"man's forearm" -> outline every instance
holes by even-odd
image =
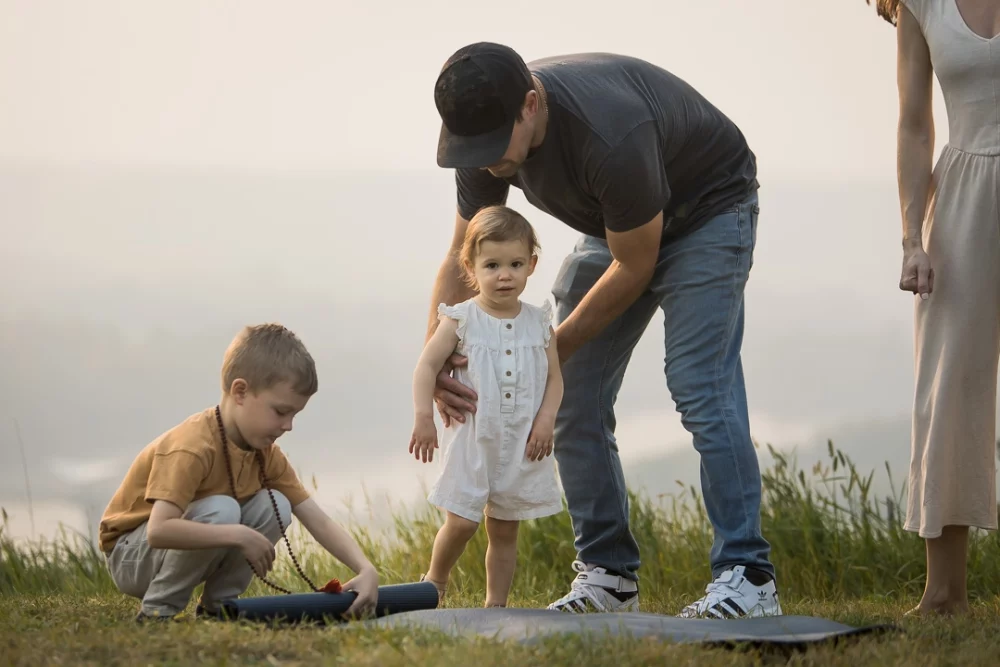
[[[615,260],[567,318],[558,327],[557,336],[567,342],[573,350],[593,338],[630,307],[648,286],[653,273],[652,269],[639,272],[629,268]]]
[[[430,339],[437,327],[439,321],[437,311],[439,303],[445,303],[452,306],[475,296],[476,292],[469,287],[463,280],[463,273],[456,254],[453,250],[449,250],[448,254],[442,263],[433,286],[430,306],[429,319],[425,339],[425,343]]]

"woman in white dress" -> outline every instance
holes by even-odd
[[[925,538],[927,576],[923,597],[913,612],[963,613],[968,611],[967,558],[969,528],[997,529],[995,438],[998,360],[1000,356],[1000,214],[997,203],[1000,190],[1000,0],[877,0],[878,14],[897,27],[898,143],[898,186],[903,232],[903,264],[899,288],[915,294],[915,380],[909,496],[905,528]],[[946,104],[949,134],[939,159],[933,165],[932,83],[936,75]]]

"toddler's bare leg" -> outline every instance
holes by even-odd
[[[477,531],[479,524],[475,522],[448,512],[443,526],[439,529],[434,542],[430,567],[425,579],[432,582],[439,591],[439,599],[443,599],[452,568],[464,551],[468,542]]]
[[[486,557],[487,584],[486,607],[506,607],[507,601],[514,574],[517,554],[517,541],[519,522],[486,517],[486,528],[489,541]]]

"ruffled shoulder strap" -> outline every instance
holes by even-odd
[[[468,301],[449,306],[444,303],[440,303],[437,310],[439,320],[446,317],[455,320],[458,324],[457,331],[457,335],[460,341],[464,341],[468,322]]]

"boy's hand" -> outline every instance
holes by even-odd
[[[275,550],[269,539],[256,530],[247,526],[240,526],[245,529],[240,533],[239,547],[254,571],[261,577],[266,576],[271,569],[275,558]]]
[[[363,570],[355,577],[343,585],[343,591],[353,590],[357,592],[357,597],[345,614],[355,618],[367,615],[373,612],[378,599],[378,593],[379,579],[377,571],[372,566]]]
[[[430,416],[424,415],[416,418],[413,431],[409,445],[409,452],[413,454],[417,460],[421,460],[426,463],[433,460],[433,451],[438,447],[436,429],[432,415]]]
[[[529,435],[526,448],[526,459],[533,461],[540,461],[544,458],[552,453],[553,447],[553,438],[555,417],[542,414],[536,415],[536,417]]]

